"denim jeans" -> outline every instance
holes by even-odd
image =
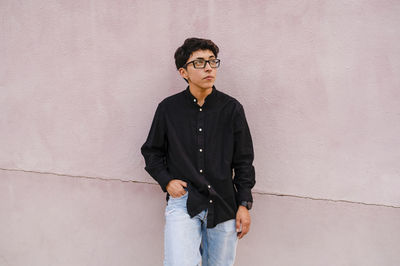
[[[186,203],[188,196],[188,191],[186,194],[178,198],[169,198],[165,212],[166,221],[164,234],[164,266],[231,266],[234,264],[237,242],[236,223],[234,219],[221,223],[212,228],[207,228],[207,210],[203,211],[191,219],[187,212]]]

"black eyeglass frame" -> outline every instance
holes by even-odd
[[[205,68],[207,63],[209,63],[210,67],[213,68],[218,68],[220,65],[220,61],[222,60],[218,59],[212,59],[208,60],[200,59],[195,59],[195,60],[188,62],[183,66],[181,67],[186,68],[187,66],[188,65],[192,63],[194,68],[197,69],[201,69]],[[195,61],[199,61],[197,60],[204,60],[204,66],[202,67],[196,67],[194,63]],[[211,66],[210,61],[216,61],[216,65],[217,64],[215,67]]]

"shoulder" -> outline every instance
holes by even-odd
[[[243,109],[243,107],[241,103],[236,98],[221,91],[218,91],[218,95],[217,97],[220,105],[229,107],[236,111]]]
[[[160,108],[167,108],[169,106],[174,105],[180,102],[181,102],[184,97],[184,91],[180,91],[182,92],[176,93],[165,98],[158,104]]]

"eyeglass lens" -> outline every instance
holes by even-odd
[[[208,60],[206,61],[207,60],[197,59],[199,60],[194,60],[194,62],[193,63],[195,68],[204,68],[206,67],[206,63],[209,62],[210,66],[213,68],[217,68],[219,65],[219,60],[217,59]]]

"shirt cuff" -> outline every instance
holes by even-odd
[[[165,192],[167,192],[166,186],[167,186],[169,182],[173,179],[169,173],[166,169],[163,169],[163,170],[159,172],[157,177],[157,181],[161,187],[161,189]]]
[[[253,198],[252,196],[251,189],[245,188],[241,188],[237,193],[237,201],[239,205],[242,201],[253,202]]]

